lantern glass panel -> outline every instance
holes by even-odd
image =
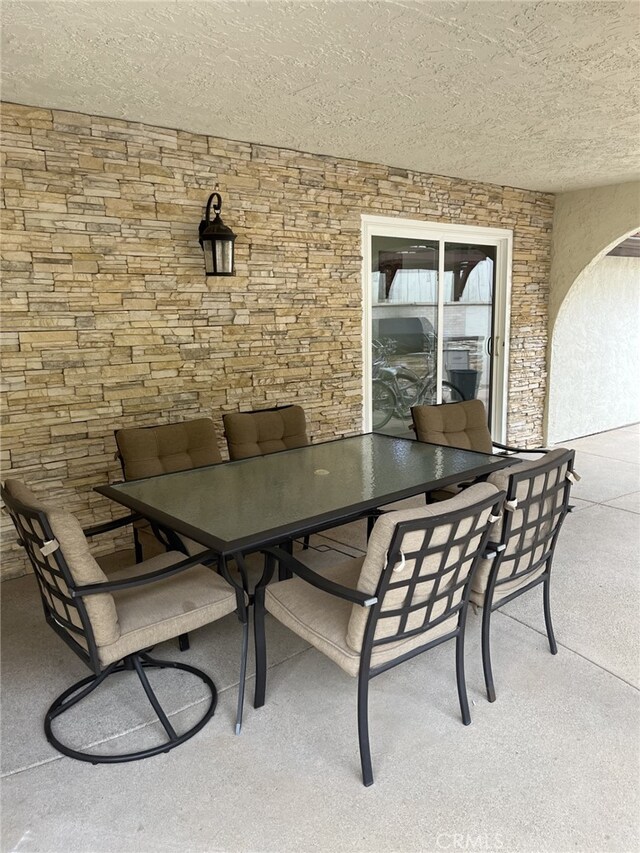
[[[206,274],[210,275],[215,273],[213,251],[213,245],[214,245],[211,241],[205,240],[203,244]]]
[[[231,273],[233,268],[233,243],[229,240],[224,240],[220,241],[216,241],[216,270],[221,273]]]

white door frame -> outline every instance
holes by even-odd
[[[492,422],[490,426],[493,439],[504,444],[506,437],[508,386],[509,336],[510,329],[513,232],[509,229],[492,228],[451,224],[439,222],[367,215],[361,215],[362,243],[363,365],[363,422],[365,431],[371,431],[372,313],[372,296],[370,283],[371,259],[371,237],[383,236],[440,241],[440,268],[444,265],[443,243],[465,241],[496,247],[496,258],[494,304],[495,330],[493,342],[493,353]],[[438,338],[442,347],[441,325],[443,306],[443,288],[439,286],[438,325]],[[442,357],[437,360],[438,382],[442,379]],[[443,269],[439,269],[439,280],[442,280]]]

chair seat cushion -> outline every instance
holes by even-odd
[[[482,607],[489,577],[494,561],[487,559],[482,559],[479,564],[474,575],[470,592],[470,600]],[[494,592],[493,603],[497,603],[503,598],[521,587],[525,586],[537,578],[544,572],[547,565],[543,564],[533,571],[522,575],[511,580],[507,580],[497,585]]]
[[[234,611],[236,607],[235,590],[211,568],[196,566],[169,578],[113,593],[120,631],[120,637],[112,644],[100,646],[98,650],[101,664],[105,666],[127,655],[196,629]],[[109,581],[122,580],[161,569],[181,561],[185,556],[177,552],[168,552],[136,565],[127,567],[109,574]]]
[[[349,622],[354,605],[350,602],[320,590],[298,577],[267,586],[265,600],[266,609],[281,622],[340,666],[345,672],[354,677],[358,675],[361,655],[349,647],[346,640]],[[371,657],[371,668],[376,667],[454,630],[458,619],[454,617],[436,626],[427,632],[403,641],[394,642],[374,650]],[[360,575],[363,559],[359,558],[322,572],[325,577],[355,590]]]

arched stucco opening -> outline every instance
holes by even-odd
[[[565,294],[553,324],[549,355],[550,370],[547,417],[547,442],[554,443],[622,426],[640,420],[640,384],[638,380],[640,369],[640,258],[611,256],[608,252],[639,229],[637,225],[595,254],[578,275]]]
[[[639,354],[638,325],[640,282],[640,259],[607,257],[607,253],[640,227],[640,181],[559,194],[556,198],[553,227],[548,313],[547,387],[544,434],[546,443],[550,444],[616,427],[640,418],[637,383]],[[632,388],[626,378],[631,364],[634,372]]]

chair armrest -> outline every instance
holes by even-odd
[[[538,453],[545,454],[549,452],[549,448],[522,448],[509,446],[493,441],[492,444],[495,447],[512,454],[515,453]],[[498,455],[507,455],[507,453]]]
[[[75,598],[93,594],[108,593],[136,587],[172,576],[202,563],[203,558],[208,559],[216,555],[216,551],[210,550],[181,561],[165,568],[122,580],[76,586],[70,590],[71,597]]]
[[[263,549],[265,553],[275,557],[278,562],[310,584],[328,593],[368,608],[377,602],[377,597],[338,584],[318,574],[311,569],[283,550],[277,547]]]
[[[139,514],[134,513],[118,519],[112,520],[85,528],[83,532],[86,537],[90,537],[108,532],[133,523],[141,518]]]

